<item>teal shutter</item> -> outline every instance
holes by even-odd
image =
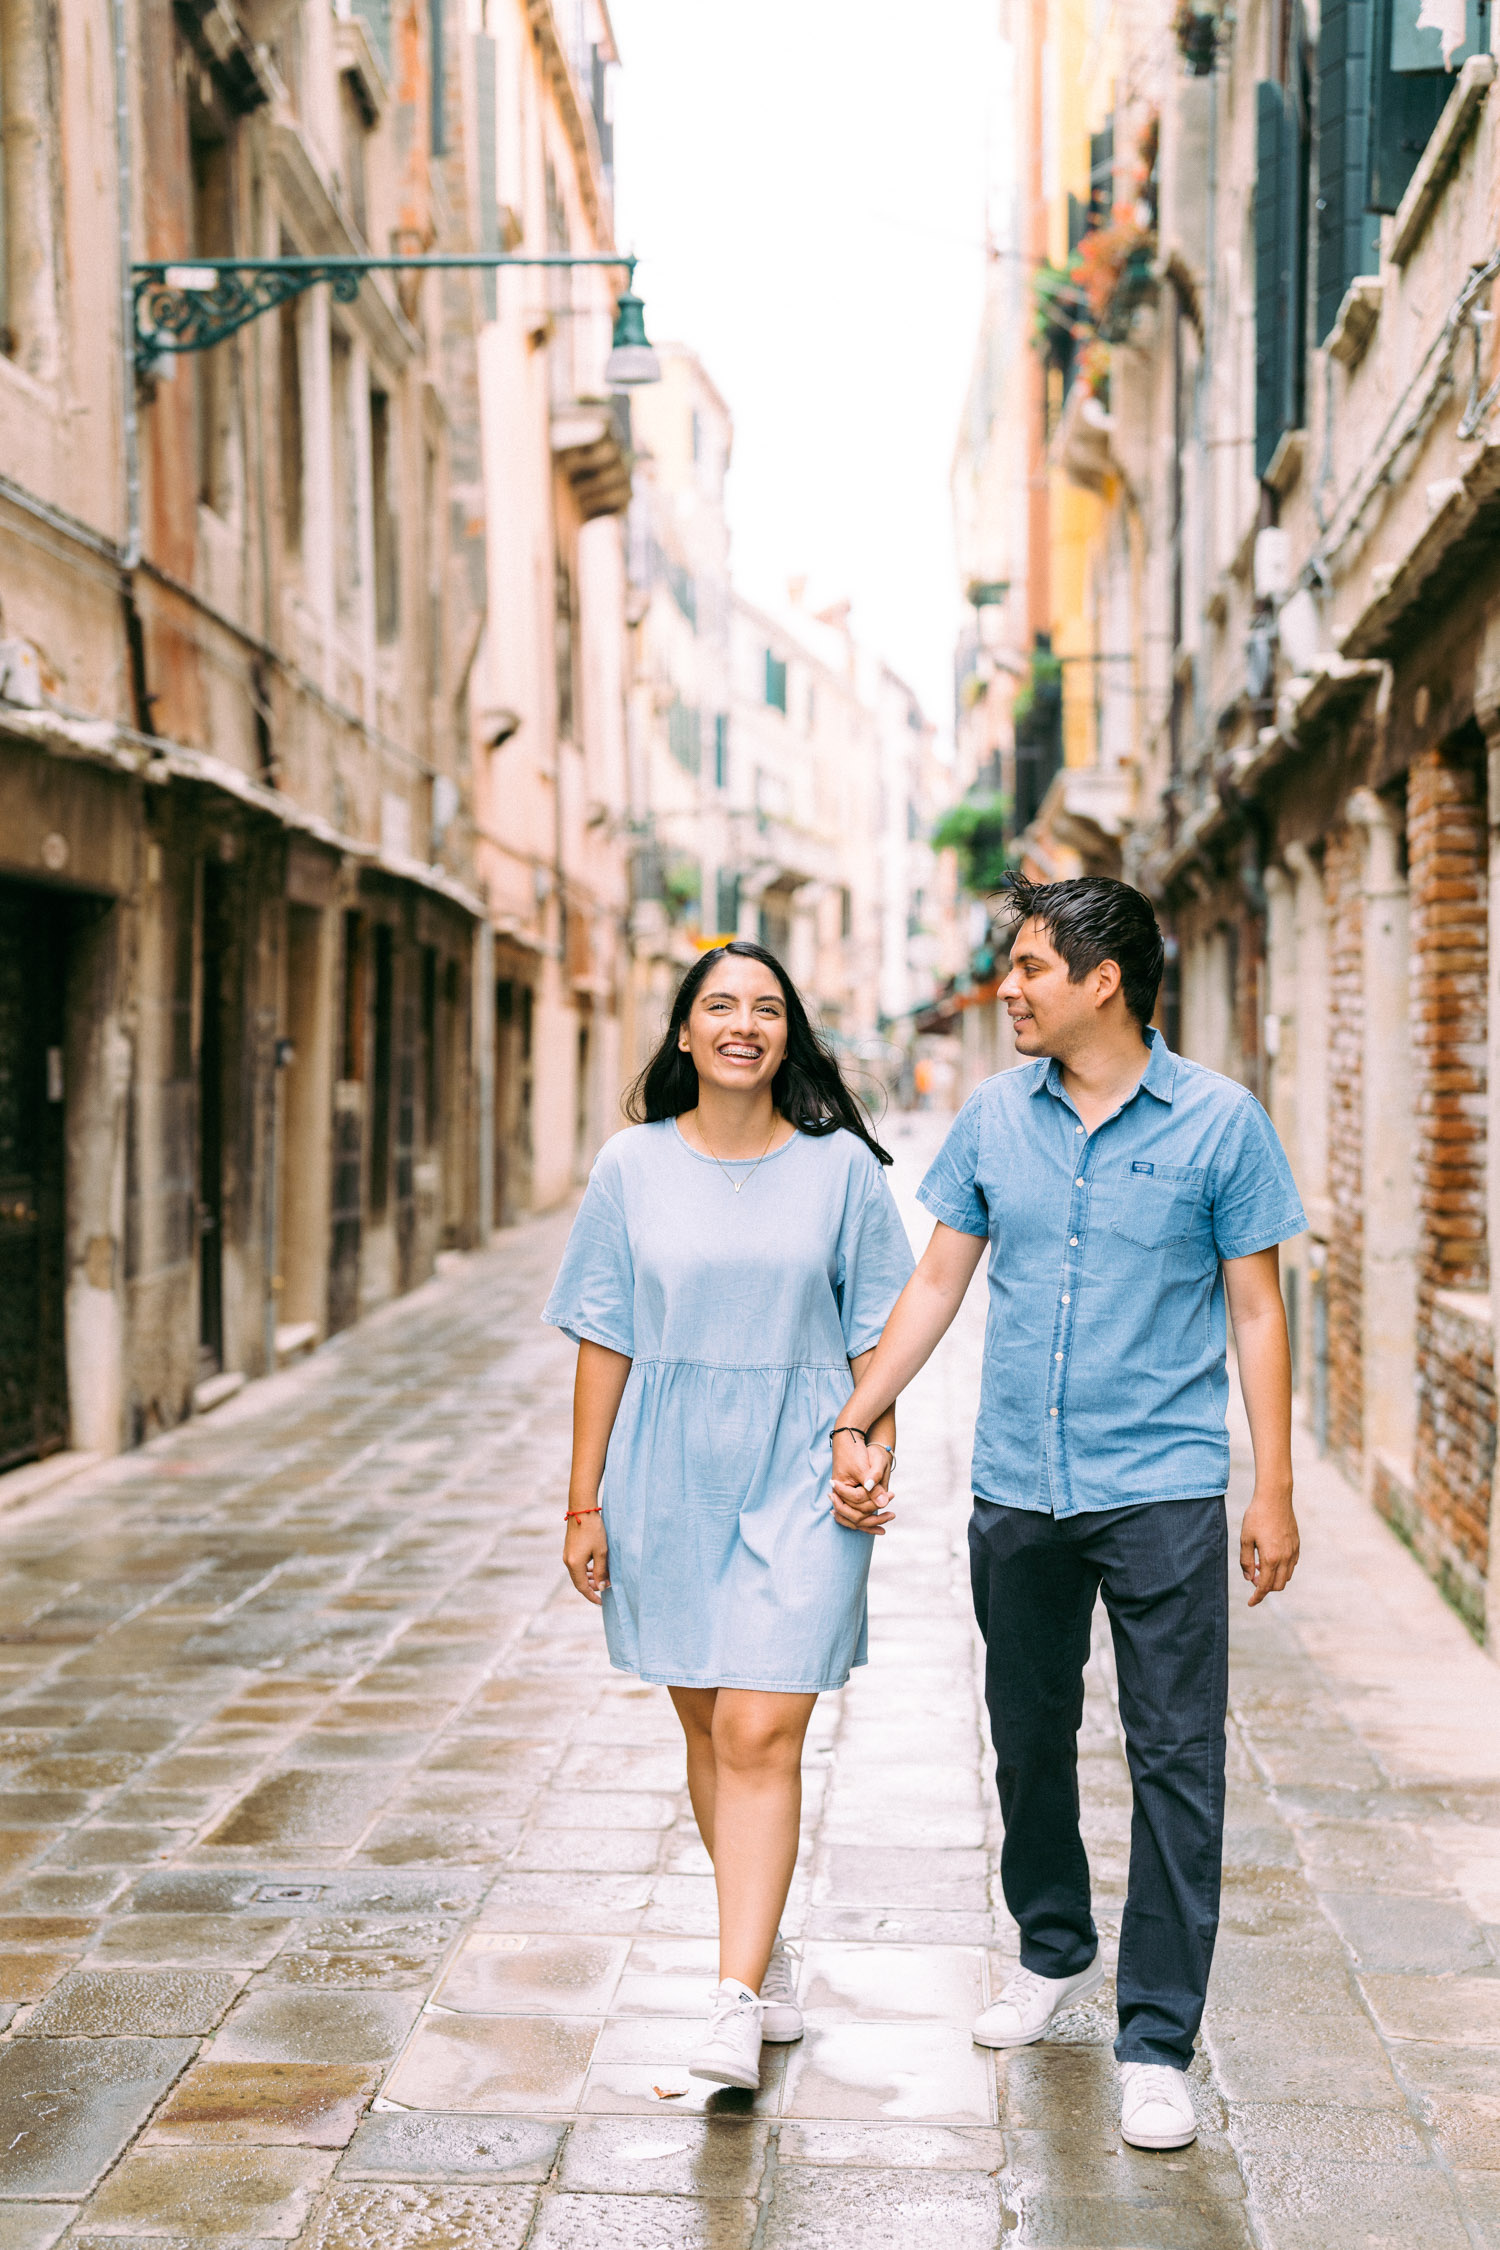
[[[1418,0],[1373,0],[1367,209],[1375,213],[1395,212],[1453,88],[1454,76],[1442,67],[1438,34],[1415,29]],[[1454,66],[1486,44],[1477,0],[1469,0],[1466,42],[1453,58]]]
[[[448,154],[446,110],[446,30],[444,0],[428,0],[429,55],[429,121],[430,153],[434,158]]]
[[[1316,339],[1321,343],[1332,329],[1348,285],[1358,275],[1379,271],[1379,218],[1365,209],[1368,160],[1368,97],[1373,0],[1323,0],[1317,55],[1318,84],[1316,246]]]
[[[1303,259],[1301,253],[1303,195],[1301,138],[1287,90],[1273,81],[1257,85],[1256,182],[1254,200],[1255,238],[1255,473],[1263,477],[1283,432],[1296,424],[1300,410],[1301,376]]]

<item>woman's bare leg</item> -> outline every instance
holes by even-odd
[[[795,1866],[799,1838],[802,1746],[817,1696],[723,1688],[715,1691],[711,1727],[715,1791],[710,1816],[712,1842],[704,1835],[714,1862],[720,1921],[720,1978],[734,1977],[758,1993],[769,1960]]]
[[[701,1838],[711,1859],[713,1850],[716,1774],[712,1732],[715,1703],[720,1690],[713,1688],[670,1687],[669,1692],[685,1734],[687,1759],[687,1780],[692,1807]]]

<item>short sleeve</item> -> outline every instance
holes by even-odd
[[[837,1288],[846,1349],[851,1359],[875,1346],[900,1293],[915,1267],[907,1235],[883,1171],[873,1159],[863,1194],[856,1179],[852,1182],[838,1245]]]
[[[1221,1261],[1252,1255],[1301,1233],[1308,1224],[1286,1156],[1269,1116],[1255,1097],[1247,1095],[1236,1109],[1224,1135],[1211,1170],[1211,1202],[1214,1243]]]
[[[942,1223],[959,1232],[987,1238],[991,1229],[988,1207],[977,1179],[981,1090],[969,1098],[952,1125],[937,1156],[918,1189],[918,1200]]]
[[[633,1268],[617,1165],[607,1144],[595,1164],[569,1236],[557,1278],[542,1315],[543,1321],[562,1330],[575,1342],[591,1341],[628,1357],[634,1357]]]

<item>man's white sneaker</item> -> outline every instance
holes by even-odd
[[[1043,2038],[1057,2016],[1098,1990],[1105,1977],[1105,1966],[1097,1955],[1087,1969],[1069,1978],[1051,1979],[1020,1967],[1008,1980],[999,1997],[978,2018],[973,2029],[974,2042],[989,2048],[1005,2048],[1028,2045]]]
[[[760,1998],[762,2003],[761,2034],[766,2043],[791,2043],[803,2037],[804,2022],[796,1991],[794,1961],[778,1931],[761,1987]]]
[[[1170,2065],[1127,2061],[1120,2066],[1122,2086],[1121,2136],[1132,2147],[1150,2150],[1169,2150],[1186,2146],[1196,2138],[1197,2123],[1184,2071]]]
[[[760,1997],[736,1979],[724,1979],[717,1989],[706,2040],[687,2065],[690,2075],[724,2085],[752,2091],[758,2088],[762,2038]]]

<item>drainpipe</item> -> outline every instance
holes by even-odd
[[[125,475],[126,529],[123,568],[132,573],[140,562],[141,546],[139,456],[134,353],[133,234],[133,170],[126,0],[112,0],[117,158],[117,238],[120,273],[120,305],[122,360],[122,429]]]
[[[134,727],[143,734],[152,732],[151,703],[146,677],[144,635],[134,596],[134,574],[140,563],[142,549],[139,444],[134,346],[133,237],[133,169],[127,12],[128,0],[111,0],[114,60],[117,200],[117,247],[120,294],[122,452],[124,465],[126,534],[121,559],[124,624],[130,671]]]

